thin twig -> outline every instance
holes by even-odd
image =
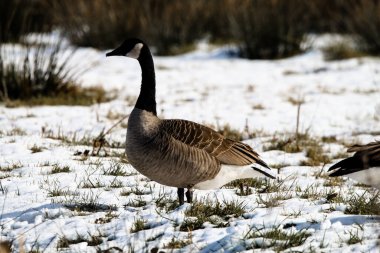
[[[111,132],[114,128],[127,118],[130,116],[128,115],[126,115],[119,120],[106,131],[104,131],[104,128],[101,132],[98,137],[95,138],[93,142],[93,146],[92,155],[98,155],[99,153],[106,143],[105,136]],[[97,147],[97,152],[95,152],[95,150]]]
[[[298,103],[297,110],[297,114],[296,129],[296,144],[298,148],[299,131],[300,114],[300,111],[302,103],[300,103],[302,102]]]

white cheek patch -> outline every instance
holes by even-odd
[[[137,43],[132,50],[127,53],[126,56],[131,58],[138,59],[139,55],[140,55],[141,49],[143,46],[143,44],[141,43]]]

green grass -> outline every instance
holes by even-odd
[[[61,166],[56,164],[56,166],[55,164],[50,172],[50,174],[65,173],[67,173],[71,171],[69,166],[65,165],[67,166]]]
[[[64,134],[60,128],[59,127],[58,131],[53,131],[49,129],[43,129],[42,134],[43,137],[55,140],[58,140],[66,144],[72,145],[83,146],[89,146],[93,147],[95,143],[94,142],[96,141],[96,137],[89,136],[87,135],[79,136],[78,137],[76,133],[70,135]],[[125,148],[125,143],[118,142],[114,142],[110,143],[109,142],[105,142],[103,146],[103,147],[114,148]]]
[[[322,48],[323,55],[325,60],[328,61],[332,61],[348,59],[353,58],[362,57],[366,55],[364,52],[362,52],[349,43],[348,42],[340,41],[340,42],[331,43],[331,44],[326,46]]]
[[[218,202],[220,201],[212,202],[205,201],[199,202],[201,201],[194,201],[188,210],[186,210],[185,215],[189,216],[198,217],[204,216],[205,217],[209,217],[215,215],[222,217],[229,216],[234,217],[238,217],[245,213],[244,207],[245,207],[244,202],[234,201],[226,201]]]
[[[327,203],[344,203],[345,200],[343,195],[341,191],[335,192],[331,187],[330,189],[323,192],[322,197],[323,198],[325,198]]]
[[[146,229],[147,227],[146,221],[142,219],[136,219],[132,226],[130,230],[131,233],[135,233],[140,231]]]
[[[342,186],[345,181],[346,180],[342,177],[329,177],[324,181],[323,186],[328,187],[334,187],[338,186],[338,187]]]
[[[137,208],[139,207],[143,207],[147,205],[147,202],[140,197],[142,196],[140,196],[137,198],[129,200],[127,204],[124,206],[129,207],[133,207]]]
[[[256,200],[257,204],[258,204],[265,208],[272,208],[280,205],[282,200],[286,200],[292,198],[292,196],[291,192],[277,192],[275,193],[266,194],[265,198],[261,195],[258,195],[257,199]]]
[[[144,188],[136,186],[131,188],[126,188],[121,191],[120,195],[123,196],[128,196],[132,194],[139,196],[146,195],[148,195],[152,193],[152,191],[153,190]]]
[[[103,175],[114,176],[127,176],[127,174],[124,168],[123,169],[123,164],[119,163],[115,161],[111,163],[108,168],[104,167],[103,166],[103,170],[102,168]]]
[[[80,191],[76,191],[69,194],[63,195],[63,198],[52,199],[52,203],[62,204],[63,205],[70,210],[80,213],[86,214],[89,212],[108,211],[112,210],[116,210],[116,206],[101,204],[99,202],[99,195],[91,191],[82,192]]]
[[[76,87],[65,93],[61,93],[51,97],[45,96],[41,96],[22,99],[15,99],[9,100],[5,102],[5,106],[9,108],[14,108],[26,106],[31,106],[52,105],[50,106],[60,105],[77,106],[75,105],[85,106],[94,105],[92,104],[107,102],[113,99],[113,97],[106,97],[108,96],[106,92],[103,88],[99,87],[87,88]]]
[[[263,148],[264,151],[276,150],[280,150],[289,153],[294,153],[301,152],[302,150],[301,146],[292,138],[287,138],[274,136],[270,141],[269,145],[265,145]]]
[[[25,130],[24,130],[20,128],[16,127],[14,128],[4,134],[7,136],[25,136],[27,134]]]
[[[86,189],[93,188],[102,188],[106,186],[103,182],[101,182],[99,178],[98,178],[94,180],[89,179],[91,178],[87,178],[86,180],[81,183],[81,187],[85,189],[88,188]]]
[[[107,187],[107,189],[117,188],[121,188],[125,186],[124,185],[123,182],[119,180],[116,177]]]
[[[301,162],[301,165],[308,166],[317,166],[321,164],[326,164],[331,162],[331,160],[328,156],[324,154],[324,151],[321,144],[317,142],[313,142],[311,145],[306,148],[306,157],[309,158],[305,161]]]
[[[168,197],[164,194],[160,194],[157,199],[154,200],[157,207],[161,209],[163,209],[167,212],[169,212],[175,210],[179,205],[178,201],[176,199],[172,199]]]
[[[265,179],[255,178],[250,178],[246,179],[243,179],[235,180],[223,186],[223,188],[236,188],[236,194],[239,196],[247,196],[253,194],[253,190],[252,188],[256,189],[260,189],[266,186],[267,183]]]
[[[300,187],[296,187],[296,193],[299,198],[303,199],[312,200],[316,200],[321,198],[322,194],[318,189],[319,188],[313,185],[310,185],[305,188],[301,189]]]
[[[295,153],[303,151],[306,153],[307,160],[302,162],[301,161],[301,165],[308,166],[316,166],[328,163],[332,160],[326,155],[324,149],[323,151],[322,143],[321,139],[309,136],[308,134],[299,134],[298,137],[286,137],[286,135],[279,136],[274,136],[267,145],[264,146],[264,151],[275,150],[280,150],[289,153]]]
[[[92,235],[88,238],[84,236],[77,234],[77,237],[72,239],[69,238],[64,236],[60,237],[57,244],[57,249],[68,248],[69,248],[70,245],[85,242],[87,242],[88,247],[89,246],[95,246],[100,245],[103,241],[101,237]]]
[[[227,225],[227,222],[219,222],[222,220],[228,220],[233,217],[237,217],[242,216],[245,212],[245,206],[244,202],[234,201],[224,201],[220,202],[218,201],[214,202],[208,201],[194,201],[190,207],[190,208],[185,211],[185,214],[187,217],[180,227],[180,231],[190,231],[202,228],[204,222],[210,222],[219,227],[223,227]],[[219,217],[222,219],[213,219],[213,217]],[[216,224],[214,224],[216,220]]]
[[[220,133],[227,138],[234,140],[239,141],[243,140],[242,132],[236,129],[233,129],[230,125],[226,124],[218,129],[219,134]]]
[[[184,247],[192,243],[191,242],[190,240],[182,240],[176,239],[173,237],[171,241],[163,246],[165,247],[163,248],[172,249],[179,249]]]
[[[270,193],[285,192],[289,191],[291,187],[286,186],[283,184],[287,181],[285,180],[278,181],[270,180],[262,180],[262,184],[263,183],[258,191],[260,193]],[[293,183],[294,185],[294,180]]]
[[[347,214],[372,215],[380,215],[380,193],[379,191],[374,193],[367,191],[366,191],[362,194],[354,194],[349,198],[345,201],[348,206],[345,212]]]
[[[21,168],[24,166],[19,162],[15,162],[11,163],[5,166],[0,166],[0,171],[5,172],[10,172],[14,170],[15,169]]]
[[[8,173],[3,173],[0,175],[0,179],[4,179],[7,178],[12,177],[12,174]]]
[[[197,230],[203,228],[203,223],[204,225],[205,220],[201,219],[196,219],[198,218],[193,219],[189,218],[185,218],[184,222],[180,225],[180,231],[185,231],[187,232]]]
[[[251,239],[254,238],[259,238],[261,237],[269,240],[270,243],[268,247],[274,247],[274,251],[281,252],[289,248],[296,247],[302,245],[310,235],[312,234],[304,230],[290,232],[280,228],[281,227],[277,227],[268,231],[267,229],[263,230],[256,229],[248,233],[247,238]],[[252,245],[253,248],[262,248],[262,245]]]
[[[350,236],[348,240],[347,239],[347,244],[352,245],[350,244],[354,244],[361,243],[363,240],[363,236],[360,236],[359,234],[359,230],[356,230],[356,232],[350,231],[349,232]]]
[[[31,150],[32,153],[35,153],[42,152],[44,148],[36,145],[35,143],[33,146],[28,149]]]
[[[49,191],[48,192],[48,197],[51,197],[64,196],[68,194],[70,194],[70,192],[66,190],[57,189],[53,189]]]
[[[76,80],[86,71],[86,67],[71,64],[72,58],[75,52],[66,53],[68,49],[63,47],[61,42],[45,43],[42,39],[38,40],[33,45],[25,42],[21,45],[21,50],[15,47],[11,48],[7,47],[0,47],[0,102],[4,102],[7,107],[11,107],[43,105],[89,105],[108,101],[111,99],[102,87],[89,88],[82,88]]]
[[[118,217],[118,215],[116,214],[111,210],[107,212],[104,217],[97,218],[95,221],[95,224],[105,224],[111,222],[113,219]]]

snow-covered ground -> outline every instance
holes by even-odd
[[[104,150],[97,156],[84,156],[79,153],[93,149],[84,140],[91,140],[131,111],[139,91],[140,71],[137,61],[119,57],[105,58],[105,53],[90,49],[79,49],[75,58],[77,66],[91,64],[92,68],[80,78],[84,86],[100,86],[119,95],[116,100],[106,103],[87,107],[73,106],[53,106],[6,108],[0,105],[0,241],[12,241],[15,253],[21,250],[40,252],[154,252],[158,249],[169,252],[236,252],[264,248],[268,251],[337,252],[380,252],[380,216],[347,214],[350,198],[362,196],[365,200],[376,194],[376,190],[364,187],[349,179],[328,179],[325,172],[336,159],[325,166],[301,166],[306,159],[306,152],[290,153],[266,148],[276,136],[290,136],[296,129],[297,101],[303,101],[300,110],[300,132],[318,138],[336,136],[334,143],[322,143],[326,154],[331,157],[344,153],[347,144],[364,143],[378,139],[380,132],[380,59],[371,57],[332,62],[325,62],[320,51],[316,49],[295,57],[273,61],[254,61],[228,57],[225,48],[215,48],[203,43],[195,52],[175,57],[155,57],[158,113],[161,118],[182,118],[221,128],[227,124],[233,128],[256,137],[245,141],[257,150],[268,164],[280,169],[280,176],[277,182],[256,181],[258,187],[251,187],[248,193],[241,195],[238,187],[226,187],[213,191],[195,191],[196,204],[178,207],[169,205],[176,199],[176,189],[162,186],[137,173],[122,157],[127,123],[117,126],[105,139],[120,148],[106,149],[108,156],[104,156]],[[242,209],[242,215],[233,214],[206,217],[206,222],[195,229],[189,229],[183,224],[196,223],[195,206],[210,205],[210,211],[217,203]],[[281,239],[268,235],[268,231],[278,231],[289,236]],[[297,236],[302,237],[298,243],[291,241]]]

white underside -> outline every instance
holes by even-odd
[[[194,185],[194,189],[204,190],[217,189],[230,182],[237,179],[249,178],[266,177],[265,175],[253,169],[252,167],[255,167],[275,177],[277,176],[277,173],[274,171],[257,164],[251,164],[253,165],[242,166],[222,165],[220,171],[215,178]]]
[[[380,189],[380,167],[374,167],[372,168],[345,175],[359,182],[376,187],[376,188]]]

